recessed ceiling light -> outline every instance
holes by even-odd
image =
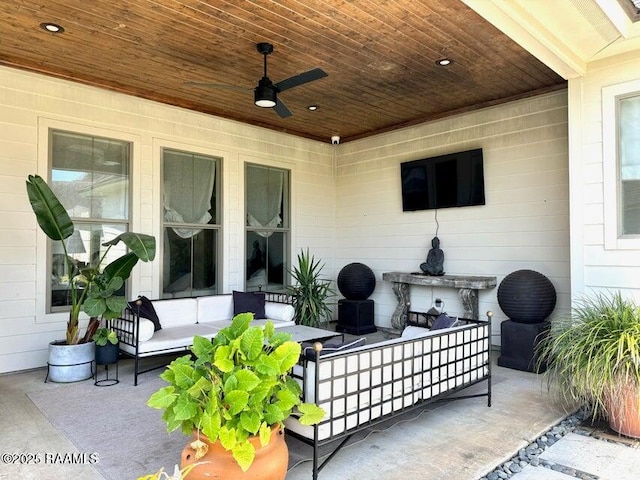
[[[441,58],[443,59],[436,60],[436,62],[435,63],[440,66],[447,66],[453,63],[453,62],[451,59],[447,58]]]
[[[308,108],[308,110],[312,111],[316,111],[318,109],[318,105],[310,105],[306,108]]]
[[[62,33],[66,30],[60,25],[53,23],[49,22],[45,22],[40,24],[40,27],[46,31],[52,33]]]

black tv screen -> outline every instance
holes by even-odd
[[[404,211],[410,211],[454,207],[485,205],[483,163],[482,149],[475,149],[466,151],[401,163],[402,201]]]

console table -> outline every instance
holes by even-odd
[[[397,272],[385,272],[382,276],[383,280],[394,283],[392,287],[398,301],[397,309],[393,312],[391,323],[393,328],[400,330],[406,326],[408,309],[410,304],[410,285],[457,288],[464,307],[464,318],[479,319],[478,304],[478,290],[495,288],[497,283],[497,277],[487,276],[453,275],[431,276],[419,273]]]

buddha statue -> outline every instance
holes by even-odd
[[[431,240],[432,247],[429,251],[425,262],[420,265],[421,270],[427,275],[440,276],[444,274],[443,266],[444,262],[444,252],[439,247],[440,242],[438,237],[436,236]]]

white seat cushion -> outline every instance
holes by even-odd
[[[187,350],[193,343],[193,337],[197,335],[212,339],[220,330],[209,325],[201,324],[193,324],[167,328],[157,331],[150,340],[140,343],[138,352],[140,356],[147,356],[151,354],[156,354],[163,351],[167,352],[183,350]],[[121,349],[129,353],[134,354],[136,349],[127,345],[121,344]]]
[[[287,321],[289,322],[275,320],[265,319],[255,319],[251,321],[250,326],[264,326],[267,321],[272,321],[276,329],[281,328],[287,326],[291,326],[295,325],[295,321]],[[202,323],[202,325],[207,325],[218,330],[225,328],[231,325],[232,321],[231,319],[227,320],[221,320],[210,322]]]

